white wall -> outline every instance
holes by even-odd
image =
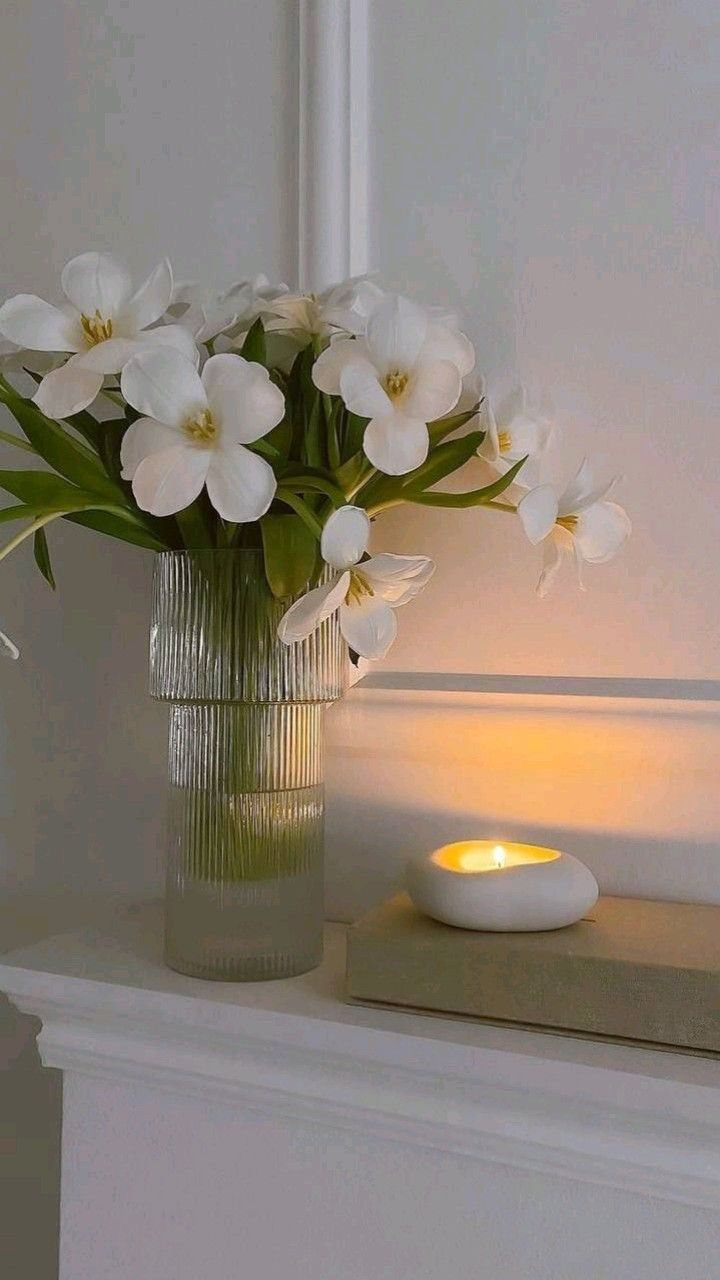
[[[296,268],[296,5],[288,0],[205,0],[200,6],[172,0],[11,0],[3,9],[0,48],[0,297],[24,290],[55,296],[62,266],[73,255],[93,247],[114,250],[139,275],[168,253],[179,278],[206,278],[217,285],[263,268],[277,278],[292,278]],[[150,555],[67,525],[49,534],[59,589],[54,597],[35,570],[26,547],[1,565],[0,624],[22,647],[22,663],[0,665],[0,891],[8,908],[0,915],[0,951],[93,910],[93,892],[158,893],[161,883],[167,713],[146,697]],[[59,1076],[39,1069],[31,1026],[2,1002],[0,1009],[0,1178],[7,1187],[0,1210],[3,1259],[16,1280],[50,1280],[56,1274],[60,1105]],[[23,456],[5,449],[1,466],[23,466]]]
[[[589,592],[579,596],[570,575],[546,602],[533,597],[538,560],[518,528],[503,516],[474,512],[393,512],[384,529],[398,549],[435,554],[440,569],[435,584],[415,606],[386,665],[397,669],[686,678],[720,676],[717,543],[720,532],[720,382],[716,341],[720,322],[718,145],[720,29],[716,0],[482,0],[439,5],[433,0],[382,0],[372,6],[373,262],[409,290],[461,309],[477,347],[480,367],[491,376],[515,369],[554,410],[563,440],[549,466],[549,477],[563,477],[588,451],[602,476],[624,475],[618,495],[635,520],[634,537],[619,561],[587,572]]]
[[[560,438],[548,459],[547,479],[567,477],[587,451],[601,476],[624,475],[618,494],[634,520],[633,538],[615,562],[586,570],[587,593],[578,592],[570,567],[547,600],[534,595],[539,560],[516,522],[499,513],[401,508],[377,523],[376,547],[434,556],[439,568],[427,591],[401,613],[399,640],[382,665],[383,690],[360,686],[331,719],[329,846],[330,911],[353,916],[398,882],[406,856],[420,848],[476,834],[552,844],[575,852],[592,866],[604,892],[720,902],[720,806],[712,768],[720,750],[719,594],[720,379],[716,343],[720,321],[718,145],[720,28],[715,0],[482,0],[439,5],[433,0],[379,0],[371,5],[371,255],[373,264],[408,293],[458,309],[476,343],[479,367],[492,380],[517,370],[540,405],[552,407]],[[478,464],[466,469],[466,488],[481,483]]]
[[[197,7],[178,0],[62,0],[22,0],[4,13],[0,65],[0,174],[0,295],[29,290],[54,298],[62,266],[74,254],[95,247],[114,251],[140,275],[167,253],[179,279],[198,278],[221,284],[263,268],[275,278],[293,278],[296,268],[297,10],[291,0],[210,0]],[[49,533],[59,590],[54,597],[36,573],[28,547],[2,564],[1,625],[22,647],[23,662],[0,667],[0,884],[7,889],[121,889],[142,893],[161,884],[166,713],[146,698],[150,555],[67,525]],[[23,456],[4,449],[2,466],[23,466]]]

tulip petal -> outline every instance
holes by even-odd
[[[486,396],[480,408],[478,416],[480,429],[485,432],[485,438],[477,450],[478,456],[491,465],[495,466],[500,460],[499,438],[497,424],[490,398]]]
[[[121,445],[122,478],[128,481],[132,480],[138,467],[146,458],[157,452],[184,444],[186,439],[178,429],[159,422],[154,419],[146,417],[133,422],[124,434]]]
[[[365,344],[359,341],[348,339],[339,339],[332,342],[318,357],[313,366],[312,379],[315,386],[322,392],[332,395],[340,395],[340,378],[342,371],[347,364],[367,355]]]
[[[333,512],[325,523],[321,538],[321,554],[326,563],[339,570],[344,570],[358,563],[367,549],[370,535],[370,519],[363,509],[348,504]]]
[[[212,456],[211,452],[191,445],[175,445],[147,455],[137,468],[132,483],[133,493],[141,509],[159,517],[175,514],[190,505],[199,495],[203,488]]]
[[[369,424],[365,432],[363,446],[367,458],[380,471],[389,475],[401,475],[413,470],[425,461],[429,446],[429,436],[426,423],[395,411],[384,416],[375,418]]]
[[[512,421],[508,429],[508,433],[510,437],[510,446],[503,453],[503,459],[510,464],[524,457],[533,458],[544,450],[550,440],[551,428],[547,422],[535,420],[525,416],[519,416]]]
[[[342,635],[353,650],[365,659],[378,659],[385,656],[397,635],[397,621],[394,613],[389,604],[377,597],[366,597],[362,601],[340,605],[339,619]]]
[[[370,582],[376,595],[394,607],[399,607],[417,595],[427,584],[435,570],[435,564],[430,558],[421,556],[405,556],[388,553],[382,553],[364,562],[361,567],[363,574]]]
[[[347,363],[340,373],[340,392],[347,409],[361,417],[368,418],[385,415],[392,410],[392,403],[386,392],[380,384],[377,370],[369,359],[360,357],[353,361]]]
[[[267,370],[258,364],[249,362],[241,356],[233,354],[219,354],[210,358],[203,367],[202,378],[211,412],[221,428],[224,441],[244,444],[251,443],[263,437],[282,420],[285,410],[285,402],[281,391],[270,380]]]
[[[450,325],[431,321],[428,327],[426,338],[421,355],[421,359],[445,360],[451,362],[457,369],[462,379],[471,373],[475,365],[476,356],[473,345],[464,333]]]
[[[208,407],[208,401],[204,386],[192,362],[173,348],[156,347],[139,352],[123,369],[121,379],[121,391],[123,396],[139,413],[174,427],[181,427],[187,420]]]
[[[91,252],[80,255],[69,262],[62,271],[61,286],[66,296],[81,314],[92,317],[98,313],[103,320],[117,317],[132,294],[132,281],[126,269],[110,255]]]
[[[305,639],[340,607],[344,600],[350,583],[350,574],[346,571],[338,578],[311,590],[294,603],[281,619],[278,628],[278,637],[284,644],[292,644]]]
[[[19,347],[37,351],[60,352],[77,352],[85,347],[85,339],[78,319],[34,295],[21,294],[7,300],[0,308],[0,332]]]
[[[534,545],[540,543],[552,530],[558,515],[558,502],[556,494],[552,486],[548,485],[541,485],[527,492],[519,503],[517,510],[529,541]]]
[[[65,419],[85,409],[95,400],[103,385],[103,375],[84,368],[81,363],[81,357],[73,357],[61,367],[45,375],[32,398],[34,403],[50,418]]]
[[[193,363],[197,367],[199,363],[199,353],[193,337],[186,327],[180,324],[162,325],[143,331],[137,335],[137,341],[141,349],[147,349],[161,347],[168,347],[178,351]]]
[[[132,358],[143,350],[142,345],[135,339],[118,337],[104,340],[94,345],[77,357],[84,368],[105,375],[118,374]]]
[[[589,563],[603,563],[614,557],[631,532],[631,521],[623,508],[614,502],[599,501],[578,514],[578,522],[573,532],[575,543],[583,559]]]
[[[428,319],[424,310],[404,297],[389,295],[371,313],[367,328],[367,342],[371,360],[382,374],[390,370],[409,372],[415,365],[427,336]]]
[[[456,366],[448,360],[436,360],[420,361],[417,365],[402,402],[404,411],[410,416],[429,422],[450,412],[456,405],[461,391],[462,383],[460,374]]]
[[[569,483],[559,499],[559,511],[560,515],[574,514],[593,490],[593,479],[588,460],[584,458],[576,474]]]
[[[173,297],[173,276],[169,259],[164,259],[125,304],[122,309],[122,321],[134,331],[143,330],[160,319],[169,307]]]
[[[550,589],[556,577],[561,564],[562,556],[561,546],[555,536],[550,536],[543,544],[543,555],[542,568],[536,589],[538,595],[543,598]]]
[[[272,467],[266,460],[239,444],[232,444],[227,447],[219,448],[213,452],[206,482],[208,494],[213,507],[225,519],[239,523],[257,520],[268,511],[275,494],[277,483]]]
[[[14,660],[18,659],[20,655],[19,650],[15,644],[11,641],[9,637],[0,631],[0,653]]]

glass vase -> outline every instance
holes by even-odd
[[[156,557],[152,599],[150,690],[154,698],[170,703],[169,760],[169,832],[166,887],[165,958],[170,967],[200,978],[247,981],[286,977],[315,968],[322,956],[323,910],[323,737],[325,708],[346,690],[348,655],[335,618],[328,619],[307,641],[288,647],[277,640],[277,625],[290,601],[277,602],[268,590],[260,550],[202,550],[161,553]]]

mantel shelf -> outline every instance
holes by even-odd
[[[43,1020],[38,1045],[45,1066],[213,1098],[227,1104],[281,1113],[297,1120],[359,1130],[366,1134],[707,1207],[720,1208],[720,1072],[714,1060],[343,1004],[345,928],[328,925],[324,964],[312,974],[286,981],[246,985],[205,983],[170,972],[161,961],[161,908],[154,903],[113,912],[104,925],[57,935],[2,957],[0,987],[21,1010]]]

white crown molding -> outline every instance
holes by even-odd
[[[368,265],[368,0],[300,0],[299,71],[299,226],[298,263],[300,288],[317,291],[347,277],[364,273]]]
[[[720,1208],[720,1090],[711,1086],[713,1063],[615,1046],[599,1045],[342,1005],[334,994],[341,979],[343,930],[331,925],[327,962],[321,972],[292,983],[267,984],[272,991],[209,990],[163,971],[156,957],[147,962],[135,955],[123,933],[67,935],[21,953],[0,968],[0,985],[22,1011],[41,1017],[43,1024],[38,1043],[44,1065],[85,1075],[191,1095],[388,1140],[703,1207]]]

